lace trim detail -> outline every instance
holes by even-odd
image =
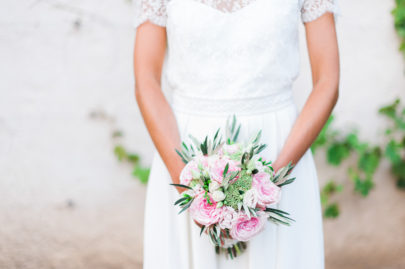
[[[166,7],[168,0],[136,0],[135,5],[135,19],[133,25],[136,28],[143,23],[149,21],[157,25],[164,27],[166,26],[167,16]]]
[[[167,16],[166,5],[171,0],[135,0],[135,18],[133,26],[136,28],[141,24],[149,20],[153,23],[165,27],[166,25]],[[226,13],[231,13],[239,10],[247,6],[253,2],[258,0],[190,0],[204,4],[219,11]]]
[[[227,13],[231,13],[239,10],[247,6],[253,2],[258,1],[256,0],[193,0],[209,6],[222,12]]]
[[[312,21],[318,18],[327,12],[330,12],[335,14],[335,18],[340,13],[339,8],[336,2],[336,0],[304,0],[304,2],[301,9],[301,16],[303,23],[307,22]]]

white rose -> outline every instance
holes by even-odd
[[[250,189],[244,194],[243,203],[244,204],[249,207],[251,208],[255,208],[258,201],[258,194],[256,190],[257,189]]]
[[[218,182],[214,181],[212,181],[209,185],[209,191],[210,193],[214,193],[215,191],[219,189],[220,186]]]
[[[212,193],[212,197],[214,201],[219,202],[225,199],[225,194],[221,191],[217,190]]]

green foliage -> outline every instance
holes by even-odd
[[[400,100],[396,99],[392,104],[382,107],[379,111],[380,114],[386,116],[390,121],[390,126],[386,128],[385,135],[388,140],[388,142],[385,147],[384,154],[386,158],[387,158],[391,165],[391,171],[393,175],[397,178],[397,187],[405,190],[405,108],[401,107]]]
[[[150,168],[140,167],[142,166],[136,165],[133,170],[132,175],[140,180],[141,183],[146,184],[148,181],[149,176],[150,172]]]
[[[330,180],[321,190],[321,202],[323,209],[323,214],[325,218],[334,218],[338,217],[340,212],[339,207],[337,203],[331,203],[330,200],[332,196],[338,192],[342,192],[343,186],[341,185],[337,185],[335,181]]]
[[[133,166],[133,170],[132,175],[140,180],[141,183],[146,184],[148,180],[150,171],[150,169],[142,166],[141,164],[139,155],[133,153],[127,152],[127,150],[121,145],[116,145],[114,149],[114,153],[119,161],[121,162],[125,162],[129,163]]]
[[[401,40],[400,49],[404,54],[405,56],[405,0],[396,0],[396,6],[392,11],[392,13],[394,17],[394,22],[395,28]]]
[[[332,129],[331,123],[335,117],[331,116],[318,137],[315,142],[315,148],[318,148],[322,146],[326,148],[327,158],[328,163],[333,166],[338,166],[350,157],[356,159],[355,164],[348,169],[348,175],[354,183],[354,191],[364,196],[368,195],[370,191],[374,186],[373,179],[374,174],[379,165],[382,156],[381,149],[377,146],[364,142],[360,141],[356,131],[353,131],[345,135],[340,131],[336,129]],[[314,152],[314,146],[312,146]]]
[[[324,210],[324,217],[327,218],[337,218],[339,216],[340,212],[340,211],[339,207],[337,203],[331,203],[333,204],[329,204]]]
[[[343,160],[347,158],[350,154],[351,149],[349,145],[344,141],[335,141],[328,147],[327,152],[327,159],[329,163],[336,166],[340,165]]]
[[[400,100],[396,99],[393,103],[379,109],[379,113],[387,118],[391,123],[385,130],[386,143],[382,145],[373,145],[369,143],[360,141],[356,131],[353,131],[345,135],[339,130],[333,128],[331,124],[335,118],[331,116],[315,141],[311,148],[313,152],[322,147],[326,150],[326,158],[328,163],[333,166],[338,166],[348,159],[352,161],[347,171],[347,175],[352,181],[354,185],[354,191],[366,197],[375,186],[373,178],[376,171],[384,157],[391,164],[391,171],[397,180],[396,184],[398,188],[405,189],[405,107],[401,106]],[[334,195],[341,190],[342,186],[330,181],[321,189],[321,199],[325,218],[336,218],[339,214],[339,207],[337,203],[330,203],[330,197]]]

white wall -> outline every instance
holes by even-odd
[[[134,39],[131,4],[125,0],[34,0],[10,1],[0,3],[0,223],[0,268],[138,268],[141,262],[143,202],[145,188],[130,176],[131,168],[118,163],[112,153],[113,143],[110,134],[116,128],[121,128],[125,135],[123,143],[132,150],[141,153],[146,165],[151,162],[152,145],[144,127],[133,96],[132,49]],[[378,128],[385,125],[376,112],[377,108],[398,96],[404,97],[404,62],[397,51],[398,41],[393,30],[390,12],[394,1],[361,0],[353,1],[341,0],[342,15],[339,20],[338,27],[342,66],[341,95],[336,109],[337,125],[344,127],[352,125],[361,127],[361,135],[367,139],[378,140]],[[358,212],[350,209],[354,203],[364,209],[369,207],[371,201],[380,201],[388,195],[391,199],[388,205],[403,204],[403,195],[390,187],[377,189],[368,200],[355,198],[348,190],[343,197],[351,203],[343,203],[344,215],[337,221],[325,223],[329,267],[337,266],[340,256],[350,261],[351,257],[342,247],[342,237],[354,242],[356,233],[366,237],[374,233],[380,234],[375,238],[381,241],[383,234],[376,232],[378,228],[367,228],[365,235],[361,226],[353,224],[352,218]],[[302,72],[295,86],[297,101],[301,106],[310,90],[310,75],[303,43]],[[399,247],[403,242],[386,240],[379,253],[395,258],[384,252],[385,247]],[[332,235],[337,224],[351,226],[338,238]],[[116,120],[89,117],[93,111],[104,112]],[[326,180],[328,169],[320,159],[319,166],[321,180]],[[373,215],[358,213],[360,223],[368,223]],[[391,229],[399,229],[401,221],[389,222]],[[354,263],[341,263],[338,268],[355,268]],[[69,206],[69,201],[73,201],[74,206]]]
[[[397,97],[405,98],[405,60],[398,51],[399,40],[394,30],[391,12],[394,6],[394,1],[365,0],[347,1],[342,0],[339,2],[341,9],[340,16],[338,16],[337,27],[340,51],[341,68],[340,97],[335,109],[337,126],[341,127],[358,126],[364,139],[378,140],[377,131],[385,126],[385,120],[377,115],[378,108],[393,101]],[[308,60],[306,52],[304,32],[301,36],[302,46],[302,71],[295,88],[297,102],[302,105],[311,88],[311,78]],[[370,130],[371,126],[376,131]]]

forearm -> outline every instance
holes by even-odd
[[[336,103],[338,98],[338,88],[337,83],[331,83],[326,81],[324,82],[320,82],[316,84],[301,112],[297,118],[281,151],[273,165],[276,171],[280,168],[288,164],[291,161],[294,165],[298,162],[311,145],[318,135],[330,115],[332,110]]]
[[[180,136],[178,130],[177,122],[170,106],[161,90],[159,81],[152,79],[147,80],[145,79],[136,84],[136,99],[138,104],[146,126],[156,148],[167,168],[174,183],[179,183],[179,176],[184,165],[180,158],[175,151],[175,148],[180,148],[181,142]]]

